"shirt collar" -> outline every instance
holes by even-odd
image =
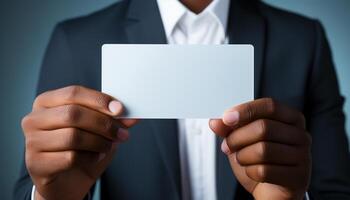
[[[160,13],[162,18],[163,24],[165,31],[167,37],[170,37],[174,29],[178,22],[185,13],[187,12],[196,15],[191,11],[178,0],[157,0],[158,5]],[[213,0],[208,7],[199,14],[210,12],[216,16],[219,21],[224,29],[226,31],[228,17],[229,7],[230,0]]]

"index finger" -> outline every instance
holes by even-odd
[[[33,106],[33,110],[45,108],[50,108],[58,106],[72,104],[76,104],[87,107],[99,112],[112,116],[116,116],[122,113],[123,107],[121,103],[117,101],[112,97],[106,94],[99,92],[95,90],[80,86],[70,86],[62,88],[56,90],[48,91],[39,95],[34,102]]]
[[[305,120],[303,115],[298,111],[281,104],[277,102],[270,98],[262,98],[249,102],[239,105],[228,110],[224,114],[223,119],[223,123],[228,126],[233,127],[245,125],[258,119],[269,119],[274,120],[293,125],[302,129],[305,129]]]

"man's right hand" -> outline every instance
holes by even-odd
[[[64,88],[46,92],[40,95],[35,99],[32,112],[23,118],[22,123],[26,144],[25,158],[27,168],[32,179],[36,187],[35,198],[50,200],[59,199],[74,200],[83,199],[91,187],[106,168],[112,158],[118,144],[128,139],[128,133],[126,129],[135,124],[137,120],[128,120],[116,119],[115,117],[121,114],[123,110],[123,105],[112,97],[97,91],[79,86],[70,86]]]

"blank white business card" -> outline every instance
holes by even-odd
[[[135,45],[105,44],[102,48],[102,91],[116,98],[122,102],[126,110],[123,117],[130,118],[180,118],[221,118],[224,111],[231,107],[254,99],[254,48],[250,45]]]

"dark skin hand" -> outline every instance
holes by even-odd
[[[305,130],[305,123],[304,116],[299,112],[293,109],[278,103],[268,97],[243,104],[232,108],[225,112],[222,120],[216,119],[210,121],[210,127],[216,134],[224,138],[221,148],[223,152],[227,155],[234,173],[240,184],[258,200],[302,200],[310,182],[311,156],[310,150],[311,142],[311,137]]]
[[[112,97],[97,91],[79,86],[70,86],[68,87],[46,92],[38,96],[34,102],[32,112],[23,118],[22,125],[25,137],[26,148],[25,155],[26,165],[29,173],[36,187],[35,200],[48,199],[52,200],[59,199],[74,200],[79,199],[83,199],[89,190],[108,165],[114,154],[119,143],[123,142],[128,139],[128,128],[135,124],[138,120],[122,120],[114,118],[121,114],[123,110],[122,104]]]

